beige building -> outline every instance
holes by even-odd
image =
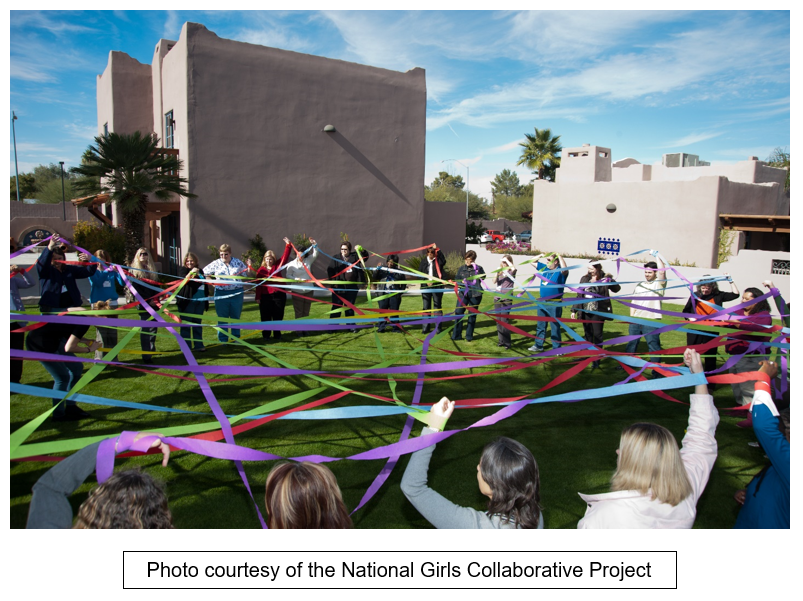
[[[170,271],[187,251],[195,252],[204,260],[209,257],[207,245],[232,244],[235,257],[247,249],[247,240],[260,233],[268,247],[280,252],[283,237],[303,232],[317,240],[323,251],[335,256],[343,234],[371,251],[388,252],[436,242],[446,250],[463,250],[465,205],[461,203],[426,203],[423,197],[426,101],[425,71],[419,67],[404,73],[223,39],[199,24],[185,23],[178,41],[159,40],[150,65],[143,64],[121,52],[110,52],[107,68],[97,81],[98,132],[130,133],[137,130],[157,133],[166,151],[179,155],[194,199],[163,202],[153,199],[148,208],[150,247],[162,261],[162,271]],[[96,212],[118,222],[111,209],[95,208]],[[321,259],[316,264],[319,273],[328,261]]]
[[[626,255],[644,249],[657,249],[669,260],[706,268],[716,267],[721,229],[737,231],[738,235],[732,237],[734,254],[741,249],[773,251],[788,258],[789,244],[789,194],[783,190],[787,171],[770,167],[753,157],[732,165],[707,165],[670,167],[665,165],[644,165],[630,158],[612,162],[611,149],[583,144],[580,148],[564,148],[555,183],[535,180],[533,215],[533,247],[545,251],[556,251],[570,256],[584,253],[594,255],[601,249],[608,253]]]

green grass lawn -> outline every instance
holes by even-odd
[[[540,467],[542,500],[546,528],[574,528],[586,509],[577,492],[605,492],[616,463],[615,451],[622,428],[636,421],[652,421],[665,426],[680,440],[687,424],[688,407],[645,392],[608,399],[530,405],[514,416],[495,425],[463,432],[438,446],[430,470],[430,485],[455,503],[482,509],[485,503],[476,483],[476,466],[484,444],[498,435],[513,437],[531,449]],[[25,443],[37,443],[93,436],[113,436],[124,430],[153,431],[210,421],[212,415],[196,381],[162,377],[110,366],[80,392],[115,399],[206,412],[200,417],[87,405],[93,419],[58,424],[46,421]],[[155,455],[117,460],[117,469],[140,465],[165,482],[177,528],[259,528],[254,507],[232,463],[177,451],[164,469]],[[346,456],[398,441],[406,416],[344,420],[277,420],[236,436],[237,444],[285,456],[317,455]],[[374,329],[297,338],[286,333],[282,341],[262,346],[259,332],[248,339],[286,363],[299,368],[329,370],[366,368],[392,358],[398,366],[416,364],[420,361],[420,325],[410,335],[374,334]],[[766,463],[762,450],[748,446],[754,433],[735,427],[739,419],[722,412],[717,434],[720,453],[705,492],[698,504],[697,528],[731,528],[739,511],[733,497]],[[459,369],[427,376],[421,402],[432,403],[444,396],[454,399],[514,397],[531,394],[577,362],[572,358],[563,358],[505,374],[446,380],[437,377],[485,372]],[[237,414],[322,385],[308,376],[293,377],[248,379],[210,384],[225,413]],[[405,499],[398,486],[408,459],[405,455],[375,498],[353,516],[356,528],[425,528],[429,525]],[[463,360],[442,350],[455,350],[490,357],[504,356],[497,344],[495,324],[489,317],[479,317],[473,343],[453,342],[446,335],[433,344],[428,354],[429,363]],[[18,529],[25,526],[32,485],[53,463],[11,461],[11,526]],[[348,507],[353,509],[386,461],[343,461],[328,464],[336,475]],[[214,330],[206,328],[207,353],[195,355],[200,364],[279,366],[276,362],[250,349],[235,345],[217,346]],[[611,386],[624,378],[613,360],[604,360],[601,372],[584,372],[544,395]],[[343,382],[349,389],[391,397],[393,385],[398,399],[407,404],[413,399],[414,377],[404,375],[394,379]],[[11,433],[52,406],[49,399],[14,394],[10,399]],[[261,510],[265,478],[275,462],[245,463],[246,474]],[[183,365],[187,363],[171,335],[159,334],[157,364]],[[26,362],[22,383],[50,388],[52,381],[39,362]],[[449,428],[465,428],[496,409],[459,409],[449,422]],[[514,335],[514,347],[504,355],[526,359],[532,340]],[[379,404],[374,400],[351,393],[328,407]],[[721,386],[713,395],[719,409],[734,406],[730,387]],[[684,345],[686,335],[674,332],[661,336],[664,349]],[[627,323],[606,322],[605,339],[627,334]],[[94,484],[91,477],[70,500],[76,510]],[[243,321],[259,321],[258,309],[252,302],[243,311]],[[420,297],[412,296],[403,299],[402,310],[420,310]],[[322,317],[330,306],[315,302],[311,317]],[[690,388],[668,393],[687,403]],[[534,333],[535,322],[517,321],[517,325]],[[122,354],[121,360],[141,364],[136,354]],[[445,296],[444,309],[454,309],[454,296]],[[486,297],[480,309],[491,310],[492,298]],[[127,348],[138,351],[140,341],[136,337]],[[310,400],[336,392],[331,386]],[[614,302],[617,314],[627,310]],[[288,306],[285,315],[290,320],[293,307]],[[412,432],[417,436],[421,428],[419,421]],[[187,377],[188,372],[169,372]]]

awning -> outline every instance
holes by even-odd
[[[781,233],[790,233],[790,216],[776,215],[752,215],[720,214],[720,221],[723,228],[727,230]]]

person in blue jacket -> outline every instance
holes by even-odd
[[[111,268],[111,257],[105,250],[99,249],[88,259],[93,263],[97,263],[102,267],[90,276],[90,303],[94,305],[99,301],[107,301],[111,307],[117,307],[119,297],[116,285],[125,286],[117,271]],[[101,343],[104,348],[110,349],[116,346],[118,340],[116,328],[96,326],[96,341]],[[95,359],[103,359],[103,352],[99,350],[95,352]],[[116,318],[116,315],[109,315],[108,317]]]
[[[788,409],[779,413],[771,397],[769,384],[761,380],[756,384],[751,410],[754,430],[760,444],[770,461],[769,465],[756,475],[745,490],[736,493],[736,501],[743,503],[734,528],[743,529],[790,529],[790,434]],[[770,382],[777,374],[777,365],[770,361],[763,361],[759,371],[769,376]]]

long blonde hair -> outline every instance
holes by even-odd
[[[151,256],[150,250],[144,247],[140,247],[135,254],[135,255],[130,264],[130,272],[136,279],[156,279],[156,268]],[[139,258],[141,250],[147,252],[147,261],[141,261]]]
[[[267,250],[263,257],[262,261],[261,266],[268,269],[267,260],[268,257],[272,257],[274,262],[274,265],[277,266],[278,262],[276,255],[273,250]]]
[[[352,522],[344,503],[336,478],[328,467],[310,462],[278,464],[272,469],[266,481],[265,504],[268,526],[272,529],[342,529],[352,527]]]
[[[693,491],[683,463],[675,437],[665,428],[659,425],[650,423],[636,423],[623,430],[620,439],[618,465],[611,481],[612,491],[636,490],[643,494],[650,492],[652,499],[675,506],[689,496]]]

